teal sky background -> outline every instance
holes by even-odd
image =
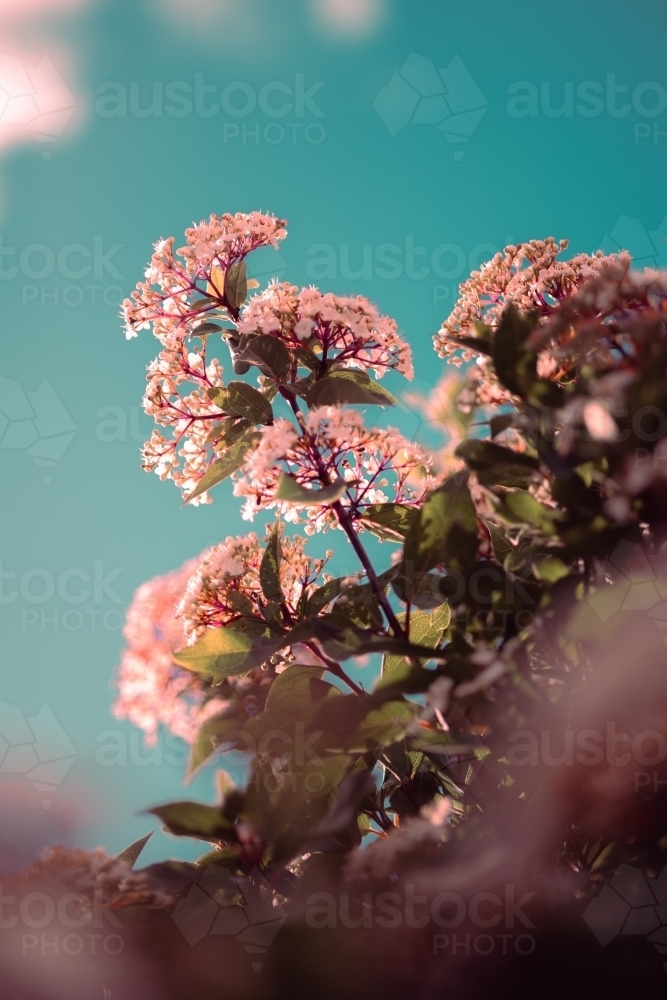
[[[127,343],[118,320],[118,301],[141,277],[154,240],[182,231],[212,212],[268,210],[289,220],[289,237],[281,249],[282,275],[297,284],[312,283],[314,261],[328,257],[337,274],[317,282],[335,291],[364,293],[397,319],[414,348],[418,386],[424,391],[444,374],[430,338],[450,310],[456,286],[478,262],[508,242],[550,235],[570,238],[572,252],[623,245],[646,264],[667,266],[665,168],[667,157],[666,7],[653,0],[557,4],[384,0],[376,26],[355,37],[322,26],[307,0],[247,0],[225,5],[210,0],[205,28],[166,13],[177,1],[112,0],[27,30],[33,51],[71,52],[63,75],[77,95],[78,113],[43,158],[44,145],[32,141],[0,151],[0,232],[3,248],[17,251],[1,258],[2,376],[32,393],[46,379],[76,426],[75,437],[55,467],[38,467],[24,449],[0,443],[1,535],[2,585],[2,699],[30,717],[47,703],[76,749],[76,760],[55,795],[85,800],[79,843],[117,850],[155,825],[140,809],[183,795],[183,767],[166,759],[140,764],[137,755],[148,757],[139,733],[110,716],[114,693],[110,686],[121,651],[120,616],[137,586],[228,535],[246,530],[228,482],[216,490],[212,506],[182,509],[176,488],[140,471],[138,447],[152,425],[139,409],[146,365],[158,348],[149,332]],[[451,143],[435,124],[409,124],[392,134],[372,105],[412,53],[426,57],[440,70],[459,57],[488,105],[466,143]],[[72,569],[92,574],[97,561],[105,577],[119,569],[106,592],[75,605],[54,596],[39,604],[14,591],[31,570],[33,588]],[[283,85],[269,97],[277,108],[300,84],[316,88],[311,100],[274,119],[259,108],[239,117],[222,110],[220,95],[234,81],[236,108],[270,82]],[[35,277],[61,249],[75,243],[93,254],[96,241],[104,253],[119,245],[99,274],[73,278],[55,266],[52,273]],[[164,98],[161,116],[105,115],[98,104],[108,82],[115,93],[138,91],[141,108],[149,108],[154,85]],[[179,80],[193,88],[198,73],[214,89],[205,99],[218,113],[173,115],[167,87]],[[126,767],[99,763],[100,736],[111,729],[129,747]],[[535,114],[518,117],[507,106],[516,83],[536,96]],[[192,848],[158,835],[145,854],[149,860],[169,853],[192,856]],[[397,244],[395,277],[383,277],[382,244]],[[408,408],[390,415],[408,433],[423,433]],[[213,795],[208,771],[185,794],[204,798]],[[62,617],[69,611],[91,612],[79,628],[66,628]],[[601,104],[582,103],[576,91],[591,81]],[[428,274],[408,273],[406,247],[425,248],[413,263]],[[454,247],[440,257],[444,278],[433,269],[432,254],[445,243]],[[370,246],[371,270],[348,278],[347,266],[363,271],[364,244]],[[559,118],[545,113],[563,104],[570,84],[575,98]],[[47,257],[35,250],[20,266],[21,252],[35,243],[47,248]],[[89,262],[72,253],[68,265],[73,271]],[[102,421],[119,420],[117,431]]]

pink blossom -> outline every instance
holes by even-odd
[[[369,369],[379,378],[389,369],[395,369],[411,380],[413,374],[410,346],[399,336],[397,325],[393,319],[380,315],[376,308],[363,296],[339,296],[332,293],[323,293],[313,287],[299,289],[287,283],[273,282],[262,294],[254,296],[242,312],[238,328],[241,333],[262,333],[277,336],[289,347],[310,346],[322,359],[335,360],[337,367]]]
[[[177,611],[182,620],[184,630],[191,643],[208,628],[231,625],[241,617],[255,616],[260,622],[262,606],[265,602],[260,579],[260,567],[263,554],[263,547],[256,533],[252,532],[245,536],[230,537],[202,554],[196,570],[190,578]],[[297,536],[291,538],[283,536],[280,541],[281,556],[279,568],[279,577],[284,600],[283,609],[287,616],[296,618],[299,602],[303,594],[315,585],[327,560],[307,558],[304,551],[305,540]]]
[[[127,718],[135,725],[144,730],[148,744],[154,746],[160,724],[187,742],[193,742],[198,729],[206,717],[215,711],[221,710],[225,703],[220,698],[211,698],[199,676],[181,668],[174,663],[172,653],[186,645],[188,638],[182,619],[175,617],[176,608],[184,593],[189,579],[198,568],[199,559],[187,561],[179,570],[155,578],[139,587],[127,612],[124,634],[127,644],[122,657],[118,679],[119,694],[114,707],[116,718]]]
[[[68,848],[58,845],[44,850],[39,859],[23,872],[19,879],[23,882],[45,888],[55,884],[75,894],[73,916],[78,906],[80,917],[96,908],[110,904],[116,909],[129,905],[144,904],[156,909],[173,905],[174,898],[160,890],[151,889],[146,875],[132,870],[132,863],[111,857],[101,847],[90,851]]]
[[[511,301],[520,311],[536,313],[543,324],[555,313],[556,309],[590,279],[601,273],[611,264],[621,262],[626,268],[630,258],[627,253],[606,255],[600,250],[591,255],[579,254],[567,261],[556,260],[569,244],[565,240],[555,241],[553,237],[506,247],[460,285],[460,295],[452,311],[434,338],[435,349],[452,364],[459,366],[475,356],[473,348],[463,347],[455,340],[459,336],[475,337],[475,324],[484,323],[492,327],[497,325],[504,309]],[[475,405],[496,406],[510,401],[510,394],[498,383],[489,360],[480,354],[476,357],[477,367],[468,371],[468,391],[459,402],[469,409]],[[539,368],[544,377],[557,378],[559,369],[546,350],[539,358]]]
[[[127,338],[136,337],[138,330],[152,326],[155,336],[162,340],[175,335],[181,338],[191,336],[197,323],[221,312],[228,315],[223,292],[224,277],[231,266],[240,262],[252,251],[263,246],[276,246],[286,235],[285,222],[270,215],[254,212],[248,214],[238,213],[234,216],[227,213],[221,216],[211,215],[209,221],[203,221],[185,231],[187,245],[174,253],[174,237],[157,241],[143,282],[138,283],[130,298],[122,303]]]
[[[365,428],[362,414],[352,409],[333,406],[323,406],[310,411],[303,420],[303,433],[299,435],[288,421],[280,420],[263,429],[259,444],[248,456],[241,472],[236,478],[234,493],[247,499],[242,515],[250,521],[260,509],[275,507],[291,522],[300,523],[299,511],[295,506],[276,499],[281,472],[291,475],[300,485],[313,492],[313,505],[306,508],[306,534],[337,526],[338,520],[330,502],[318,505],[317,492],[326,483],[345,479],[348,485],[339,502],[350,514],[358,529],[364,528],[358,517],[368,506],[389,502],[417,505],[432,484],[427,475],[419,477],[419,483],[413,483],[416,474],[430,467],[431,460],[418,446],[406,440],[397,429]]]

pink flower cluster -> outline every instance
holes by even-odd
[[[80,917],[96,908],[110,904],[114,908],[140,904],[156,908],[167,907],[173,904],[174,898],[160,890],[156,890],[151,887],[145,874],[133,871],[130,863],[110,857],[101,847],[90,851],[56,846],[45,849],[38,860],[22,873],[22,881],[44,887],[55,884],[77,895],[75,902],[81,911]]]
[[[620,262],[627,267],[630,258],[627,253],[606,255],[600,250],[592,255],[578,254],[566,262],[556,259],[567,247],[569,242],[548,237],[544,240],[535,240],[506,247],[460,285],[460,295],[452,311],[434,338],[435,347],[440,356],[458,366],[473,359],[474,352],[456,343],[456,336],[474,337],[476,323],[496,326],[506,306],[511,302],[523,312],[536,312],[543,321],[552,315],[558,306],[586,282],[612,264]],[[477,365],[467,373],[468,384],[460,401],[467,410],[474,405],[498,405],[509,401],[509,394],[498,384],[489,362],[481,355],[476,357]],[[545,350],[538,360],[538,373],[543,377],[556,377],[559,368],[550,351]]]
[[[340,479],[349,483],[339,502],[354,519],[368,506],[390,502],[417,505],[432,485],[427,475],[420,476],[417,486],[410,481],[422,470],[428,470],[431,460],[419,447],[405,439],[396,429],[367,428],[359,411],[333,406],[324,406],[312,410],[304,416],[302,434],[283,418],[264,428],[258,446],[248,454],[243,468],[235,481],[234,494],[247,498],[242,514],[249,521],[262,509],[277,507],[289,522],[300,523],[299,507],[276,499],[281,473],[291,475],[299,485],[313,492],[313,504],[305,507],[306,534],[338,526],[338,519],[330,503],[317,503],[317,490]]]
[[[225,703],[219,698],[210,698],[199,676],[176,665],[171,654],[186,645],[188,638],[182,620],[174,616],[190,577],[198,570],[199,559],[187,561],[179,570],[155,578],[140,586],[127,613],[124,634],[127,644],[122,657],[118,679],[119,695],[114,706],[114,713],[117,718],[127,718],[135,725],[144,730],[149,745],[154,745],[160,724],[187,742],[193,742],[198,729],[206,718],[223,708]]]
[[[260,603],[265,603],[260,580],[260,566],[263,554],[263,545],[253,531],[245,536],[229,537],[200,556],[198,567],[190,579],[177,611],[190,642],[195,641],[207,628],[231,625],[243,616],[259,616],[261,612]],[[302,595],[317,582],[327,559],[311,559],[304,554],[305,540],[297,536],[290,538],[285,536],[280,539],[281,556],[279,570],[279,578],[284,597],[283,609],[287,616],[296,616],[298,603]],[[271,530],[267,526],[267,538]]]
[[[399,335],[395,320],[381,315],[364,296],[341,296],[322,292],[313,287],[299,289],[287,283],[274,282],[263,293],[254,297],[243,311],[239,324],[239,333],[261,333],[277,336],[290,348],[302,346],[315,347],[323,361],[335,358],[337,367],[370,369],[380,378],[388,369],[395,369],[410,380],[413,376],[410,346]]]
[[[186,246],[174,253],[174,237],[158,241],[145,275],[145,281],[138,283],[131,296],[122,303],[127,339],[137,335],[139,330],[153,326],[153,333],[161,340],[175,336],[182,338],[192,335],[194,324],[208,317],[209,313],[226,310],[223,299],[224,277],[231,266],[242,261],[248,254],[262,246],[276,246],[287,235],[284,221],[258,212],[216,215],[186,230]]]
[[[213,216],[186,231],[187,245],[174,254],[173,238],[157,242],[145,278],[122,305],[127,338],[136,336],[139,329],[151,327],[162,346],[161,354],[149,365],[143,405],[145,410],[160,426],[173,428],[171,438],[156,429],[142,451],[143,469],[154,472],[163,479],[172,479],[186,496],[194,489],[216,452],[215,444],[208,437],[211,428],[222,416],[220,409],[206,396],[206,390],[222,386],[222,367],[217,359],[207,360],[206,338],[202,338],[202,347],[188,346],[187,339],[196,335],[203,321],[232,322],[224,297],[225,277],[230,267],[261,246],[275,246],[286,236],[285,222],[270,215],[255,213]],[[193,503],[211,502],[207,494],[201,494]],[[181,395],[184,384],[189,391]]]
[[[216,358],[207,364],[205,343],[201,348],[188,349],[184,341],[176,341],[164,349],[148,367],[147,386],[143,401],[144,409],[159,425],[172,428],[172,437],[168,438],[156,428],[142,450],[142,467],[147,471],[153,471],[162,479],[172,479],[186,496],[193,491],[216,452],[216,443],[209,438],[210,431],[224,415],[218,406],[209,399],[206,390],[222,386],[222,369]],[[211,502],[206,493],[192,500],[194,504]],[[186,395],[180,396],[179,387],[186,382],[190,390]]]

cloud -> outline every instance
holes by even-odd
[[[76,109],[77,102],[50,55],[43,53],[35,59],[22,54],[0,51],[0,149],[31,138],[43,143],[53,143],[66,128]]]
[[[316,19],[322,27],[341,35],[352,36],[365,36],[374,32],[381,24],[386,13],[386,0],[308,0]]]
[[[86,6],[90,0],[0,0],[0,154],[15,145],[40,142],[45,160],[51,157],[50,146],[69,126],[79,103],[72,91],[73,63],[68,51],[57,38],[61,20]]]
[[[25,21],[48,12],[68,12],[86,4],[89,0],[0,0],[0,25]]]
[[[198,42],[212,45],[228,44],[231,36],[236,44],[252,43],[254,47],[261,45],[269,38],[270,33],[266,32],[267,15],[263,17],[258,0],[153,0],[158,13],[164,16],[181,31],[184,31],[195,37]]]
[[[275,45],[277,36],[288,30],[290,24],[303,18],[304,7],[311,14],[310,19],[321,32],[344,38],[364,37],[376,30],[383,21],[389,0],[153,0],[156,10],[179,28],[196,36],[199,41],[211,44],[227,43],[231,34],[237,45],[251,44],[254,51],[267,45]]]

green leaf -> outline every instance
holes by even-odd
[[[200,324],[193,329],[192,336],[200,337],[204,338],[209,335],[216,334],[221,334],[225,328],[215,323],[206,321]]]
[[[309,715],[313,707],[312,688],[311,680],[321,678],[323,671],[316,667],[298,664],[292,664],[279,674],[271,686],[266,703],[266,711],[284,713],[302,718]]]
[[[317,490],[304,488],[291,476],[285,473],[281,473],[276,498],[285,502],[305,506],[320,504],[331,504],[338,500],[352,484],[341,478],[336,479],[332,484]]]
[[[438,646],[451,619],[451,610],[446,602],[431,612],[423,611],[412,611],[409,623],[410,629],[409,638],[410,642],[434,649]],[[387,654],[383,657],[382,675],[374,690],[379,690],[396,684],[411,677],[414,669],[408,657]],[[406,614],[404,612],[397,616],[401,625],[405,626]]]
[[[260,564],[260,582],[263,593],[268,602],[274,601],[280,603],[283,597],[279,574],[281,557],[281,550],[279,525],[277,522],[272,531]]]
[[[503,414],[492,417],[489,423],[490,425],[491,436],[496,437],[505,430],[513,425],[516,414],[512,413],[507,414]]]
[[[253,334],[241,337],[236,354],[238,359],[258,366],[264,374],[280,379],[286,376],[291,366],[291,354],[285,346],[277,337],[265,334]]]
[[[536,458],[526,453],[515,451],[490,441],[468,438],[459,444],[454,452],[457,456],[463,458],[472,469],[482,471],[497,465],[505,464],[538,471],[539,463]]]
[[[332,372],[324,378],[313,383],[308,389],[305,398],[310,408],[322,405],[364,404],[396,405],[397,399],[377,382],[369,377],[365,372],[344,369]]]
[[[410,626],[409,637],[411,642],[434,648],[438,645],[451,620],[451,609],[445,601],[441,606],[430,612],[422,611],[412,612],[410,616]]]
[[[198,731],[194,742],[192,746],[187,767],[187,778],[191,777],[216,750],[214,739],[222,740],[225,733],[239,728],[238,719],[234,716],[221,712],[211,717],[205,721]]]
[[[319,371],[321,365],[321,361],[320,357],[307,347],[301,345],[294,350],[294,353],[301,366],[309,369],[310,371],[315,372]]]
[[[526,522],[541,530],[544,535],[551,535],[555,533],[554,521],[561,519],[561,513],[538,502],[528,491],[516,490],[504,495],[501,512],[507,519],[517,523]]]
[[[255,423],[267,424],[273,420],[273,411],[270,403],[259,391],[247,383],[239,381],[231,381],[226,388],[226,403],[225,408],[226,412],[243,417]]]
[[[534,575],[540,580],[550,584],[554,584],[569,574],[569,569],[560,559],[554,556],[548,556],[534,565],[533,570]]]
[[[524,315],[511,302],[504,310],[493,340],[492,349],[492,357],[496,374],[503,385],[513,393],[520,396],[528,393],[531,384],[536,378],[536,355],[526,350],[524,345],[529,335],[536,325],[536,318]]]
[[[388,405],[392,406],[397,405],[398,401],[394,395],[381,384],[378,380],[371,378],[367,372],[360,369],[337,368],[329,372],[327,377],[340,380],[345,380],[354,382],[357,386],[378,397],[377,402],[383,405]]]
[[[363,628],[381,628],[383,620],[376,594],[371,585],[367,584],[355,584],[347,586],[335,603],[330,615],[330,620],[345,627],[351,623]]]
[[[207,443],[209,440],[218,440],[221,446],[229,447],[251,429],[252,423],[248,420],[244,418],[233,416],[229,416],[216,426],[217,433],[211,437],[211,432],[207,438]]]
[[[190,502],[191,500],[209,490],[241,468],[248,450],[258,441],[260,436],[257,431],[240,438],[218,459],[212,462],[204,475],[190,495],[185,499],[184,503]]]
[[[122,851],[116,856],[115,860],[129,862],[131,867],[133,867],[145,846],[152,836],[153,830],[146,835],[134,842]]]
[[[206,390],[206,394],[210,400],[218,405],[222,410],[226,412],[227,394],[224,387],[212,387]]]
[[[264,644],[258,642],[254,637],[243,632],[236,631],[229,627],[209,629],[193,646],[186,647],[172,654],[176,664],[193,672],[210,676],[218,679],[247,672],[257,665],[257,657],[262,655]],[[267,659],[271,652],[266,652],[263,659]],[[267,648],[273,645],[269,640]]]
[[[488,529],[490,534],[494,556],[498,562],[504,565],[505,558],[510,554],[516,551],[514,547],[509,540],[505,532],[496,524],[490,521],[484,520],[484,523]]]
[[[427,497],[418,513],[412,520],[405,539],[403,560],[399,574],[409,581],[417,579],[435,566],[444,565],[449,569],[467,574],[473,568],[478,544],[476,512],[468,488],[467,478],[458,474],[451,477],[440,487]]]
[[[232,823],[224,817],[219,809],[199,803],[188,801],[182,801],[156,807],[146,811],[159,818],[171,833],[177,836],[189,836],[197,839],[210,840],[220,839],[228,835],[233,829]]]
[[[368,506],[363,511],[358,518],[368,529],[379,537],[397,541],[402,541],[415,514],[415,508],[395,503],[388,503]]]
[[[317,638],[327,654],[336,659],[343,659],[367,653],[387,652],[401,656],[423,658],[427,660],[433,658],[433,649],[391,636],[374,634],[367,630],[359,629],[352,625],[344,629],[336,622],[331,621],[335,616],[326,614],[295,627],[288,637],[292,643],[304,641],[303,636]],[[437,652],[437,659],[442,662],[445,658],[443,653]],[[309,635],[305,632],[301,633],[301,628],[310,630]]]
[[[368,714],[355,734],[354,749],[363,750],[366,745],[385,747],[403,738],[419,712],[419,706],[411,702],[397,700],[386,702]]]
[[[234,311],[238,311],[245,301],[247,297],[248,287],[246,269],[245,263],[242,261],[231,265],[227,271],[225,276],[224,297]]]
[[[401,700],[389,700],[378,704],[378,699],[372,695],[359,696],[351,695],[327,700],[316,712],[312,718],[309,727],[310,731],[322,731],[321,745],[327,749],[361,753],[383,747],[403,738],[419,711],[419,705]]]
[[[492,485],[515,480],[523,481],[530,480],[539,467],[537,459],[527,454],[514,451],[492,442],[473,439],[467,439],[456,448],[455,454],[465,460],[469,468],[476,472],[479,480],[484,485]]]
[[[340,594],[343,588],[344,577],[331,579],[312,593],[306,602],[304,610],[304,617],[310,617],[317,614],[330,604],[332,600]]]
[[[233,845],[229,845],[222,848],[216,848],[199,857],[196,862],[197,866],[201,868],[207,868],[210,866],[217,866],[226,869],[234,874],[241,874],[243,870],[240,865],[239,852],[237,847]]]

